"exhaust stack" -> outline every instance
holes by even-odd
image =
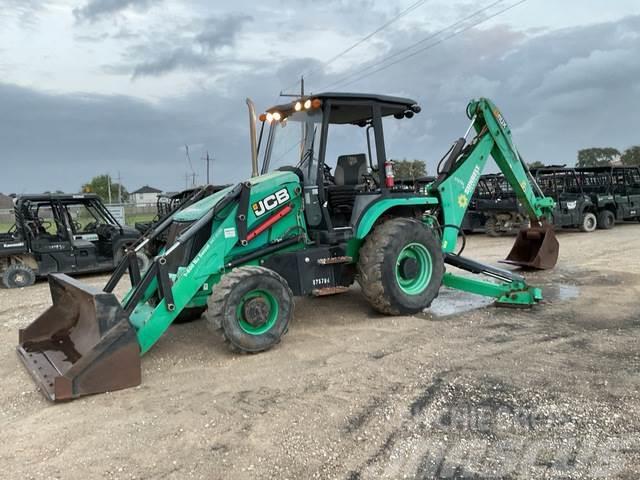
[[[246,98],[246,102],[248,107],[249,113],[250,146],[251,150],[252,168],[252,172],[251,176],[254,177],[258,176],[259,172],[258,162],[257,141],[256,119],[257,120],[255,105],[253,101],[249,98]]]

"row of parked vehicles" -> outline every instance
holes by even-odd
[[[34,283],[36,277],[58,272],[71,273],[87,273],[113,270],[119,263],[127,248],[135,243],[141,234],[171,215],[178,207],[193,203],[220,190],[225,186],[210,186],[191,189],[158,199],[158,215],[152,222],[136,224],[136,228],[120,225],[96,195],[24,195],[17,200],[15,208],[15,225],[6,233],[0,233],[0,286],[7,288],[25,287]],[[556,201],[552,222],[556,228],[577,228],[585,232],[613,228],[617,221],[640,220],[640,167],[610,167],[570,168],[563,166],[549,166],[530,170],[531,174],[540,190],[540,194]],[[483,231],[492,236],[513,234],[528,226],[529,219],[506,178],[501,174],[486,174],[481,177],[462,225],[464,232]],[[138,252],[139,268],[144,271],[149,263],[148,257],[154,257],[165,244],[166,234],[149,242],[144,252]],[[422,183],[430,184],[435,178],[425,177]],[[412,181],[407,183],[408,190],[414,188]]]
[[[546,166],[532,169],[531,174],[544,196],[553,198],[556,203],[551,221],[556,228],[576,228],[584,232],[591,232],[597,229],[612,229],[618,221],[640,221],[640,166],[611,166],[574,168],[563,166]],[[528,224],[528,218],[524,209],[517,201],[516,196],[505,177],[500,174],[489,174],[482,176],[472,200],[462,228],[467,232],[484,230],[488,235],[497,236],[516,233]]]

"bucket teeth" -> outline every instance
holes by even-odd
[[[132,387],[140,384],[141,378],[140,352],[135,331],[115,295],[88,287],[63,274],[54,274],[49,277],[53,305],[26,328],[20,330],[17,351],[20,358],[45,395],[52,401],[69,400],[80,396]]]

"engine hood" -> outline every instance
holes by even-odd
[[[199,219],[209,211],[228,194],[234,189],[234,184],[187,207],[175,215],[174,221],[181,222],[192,222]],[[258,192],[262,190],[266,192],[270,191],[281,185],[293,182],[300,182],[299,178],[295,173],[286,171],[275,171],[252,178],[247,181],[251,184],[252,191]]]

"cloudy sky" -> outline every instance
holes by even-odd
[[[637,0],[528,0],[498,15],[517,0],[405,0],[394,2],[379,0],[265,0],[260,2],[203,0],[0,0],[0,191],[8,193],[53,190],[77,191],[82,183],[98,173],[119,174],[130,191],[146,183],[168,191],[183,188],[188,167],[183,148],[188,143],[199,182],[205,179],[203,153],[207,148],[214,156],[214,180],[220,183],[238,180],[250,174],[245,96],[252,97],[261,110],[277,102],[280,89],[295,88],[296,78],[305,73],[307,91],[361,91],[400,95],[417,99],[424,112],[387,133],[389,156],[426,159],[431,169],[446,149],[466,129],[465,105],[470,98],[487,95],[499,105],[513,128],[516,143],[528,161],[539,160],[549,163],[574,163],[577,149],[593,146],[613,146],[621,149],[640,142],[640,4]],[[412,10],[338,59],[332,58],[412,6]],[[422,42],[394,59],[421,51],[380,71],[381,60]]]

